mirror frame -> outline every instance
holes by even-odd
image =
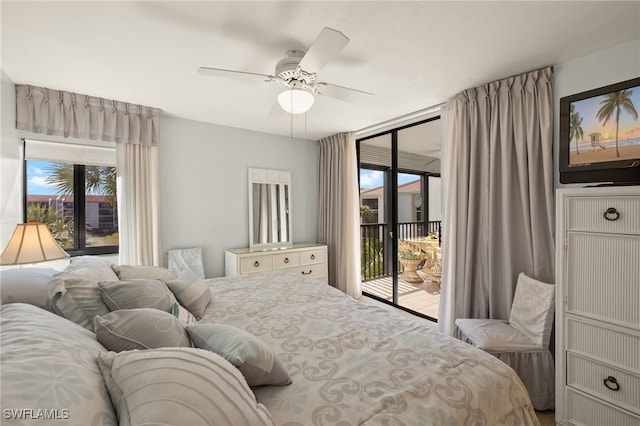
[[[266,250],[282,248],[289,248],[293,245],[292,232],[292,203],[291,180],[290,171],[264,169],[248,168],[248,186],[249,216],[249,248],[253,250]],[[287,185],[288,189],[288,198],[286,207],[288,211],[287,219],[288,233],[288,237],[287,241],[267,243],[255,243],[253,232],[253,224],[254,220],[253,213],[253,183],[272,184],[280,184]]]

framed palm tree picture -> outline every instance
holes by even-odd
[[[561,98],[560,103],[560,150],[559,154],[560,178],[561,183],[605,182],[615,184],[640,183],[640,77],[630,80]]]

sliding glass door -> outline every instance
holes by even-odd
[[[437,318],[439,295],[439,284],[432,268],[438,260],[441,228],[440,223],[439,157],[440,143],[439,121],[437,118],[358,140],[360,167],[361,245],[363,290],[365,294],[396,306],[433,319]]]

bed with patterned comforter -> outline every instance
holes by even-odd
[[[0,400],[1,424],[59,424],[104,426],[148,424],[253,426],[262,425],[420,425],[455,426],[464,425],[539,425],[526,390],[513,370],[494,357],[456,339],[441,334],[387,308],[355,300],[323,282],[294,273],[273,272],[206,280],[178,277],[163,268],[110,265],[100,259],[75,259],[62,273],[17,270],[14,283],[8,274],[1,274],[0,339]],[[171,289],[201,318],[191,326]],[[158,278],[137,280],[127,275],[172,275],[164,281]],[[264,382],[265,372],[274,380]],[[202,346],[202,338],[213,347]]]
[[[355,300],[318,280],[291,273],[276,272],[206,280],[214,297],[200,322],[224,323],[244,329],[257,336],[269,345],[283,362],[293,382],[286,386],[267,386],[252,388],[258,400],[265,405],[276,421],[282,426],[305,425],[495,425],[535,425],[539,424],[525,388],[513,370],[494,357],[466,344],[381,307]]]

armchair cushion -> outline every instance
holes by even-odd
[[[479,348],[489,352],[516,352],[538,350],[542,349],[541,347],[503,320],[485,319],[458,319],[455,323],[457,328],[463,335],[459,333],[457,337],[468,342]]]

